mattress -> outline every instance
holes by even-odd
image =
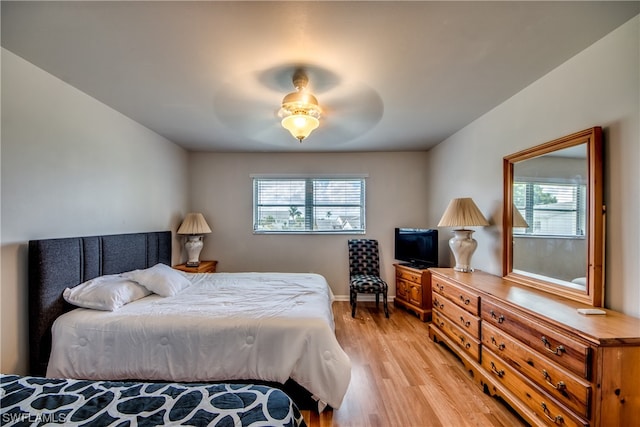
[[[57,318],[52,329],[53,344],[46,377],[103,380],[156,380],[185,382],[239,380],[258,380],[284,383],[290,378],[306,389],[323,405],[339,408],[350,381],[351,371],[350,360],[337,341],[331,306],[333,295],[325,279],[318,274],[286,273],[203,273],[187,275],[191,282],[191,286],[174,296],[164,298],[154,294],[128,304],[112,312],[77,308]]]
[[[150,383],[72,380],[0,375],[0,424],[10,426],[38,425],[93,426],[112,426],[135,425],[145,426],[172,425],[224,426],[239,425],[253,427],[263,426],[302,427],[306,425],[297,407],[284,392],[270,387],[257,385]]]

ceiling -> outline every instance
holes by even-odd
[[[62,2],[2,1],[1,46],[183,147],[195,151],[304,151],[382,151],[425,150],[434,146],[640,13],[640,2],[587,1],[519,2],[445,2],[355,1],[272,2],[220,1],[172,2],[168,1],[116,2],[80,1]],[[324,110],[320,126],[301,144],[280,126],[277,114],[283,95],[294,90],[290,78],[296,66],[303,66],[310,76],[309,88]]]

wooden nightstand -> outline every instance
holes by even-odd
[[[215,273],[216,271],[217,261],[213,260],[207,261],[200,261],[199,267],[187,267],[185,263],[178,265],[173,266],[173,268],[184,272],[193,273]]]
[[[431,319],[432,309],[431,282],[431,275],[428,269],[421,269],[399,264],[394,264],[396,272],[396,295],[393,305],[403,307],[416,313],[421,321],[427,321]]]

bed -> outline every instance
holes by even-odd
[[[244,384],[192,384],[98,381],[62,379],[9,375],[0,375],[0,424],[5,425],[36,425],[63,424],[67,426],[80,426],[84,425],[103,426],[141,425],[154,426],[160,425],[265,426],[302,427],[306,426],[299,410],[289,397],[280,390],[266,386]]]
[[[155,232],[118,235],[42,240],[29,242],[31,374],[53,377],[101,380],[141,380],[183,382],[253,381],[270,385],[284,383],[307,392],[321,411],[326,405],[339,408],[350,379],[350,361],[335,339],[331,309],[331,292],[323,277],[311,274],[277,273],[233,273],[183,274],[191,283],[189,287],[172,296],[149,295],[111,311],[74,308],[62,299],[63,291],[96,277],[134,271],[145,271],[158,264],[170,264],[171,232]],[[52,345],[52,328],[56,339]]]

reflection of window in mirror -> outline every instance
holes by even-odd
[[[548,155],[538,157],[517,164],[514,168],[513,203],[525,220],[530,226],[525,229],[514,230],[514,234],[526,234],[544,236],[556,236],[573,237],[584,236],[586,225],[586,195],[587,179],[586,146],[582,145],[561,150]]]
[[[514,230],[514,235],[526,234],[540,236],[553,236],[575,238],[584,237],[586,224],[586,206],[584,202],[586,195],[586,185],[560,182],[540,182],[524,180],[515,180],[514,185],[514,201],[516,208],[526,223],[531,225],[524,228],[519,227]]]

